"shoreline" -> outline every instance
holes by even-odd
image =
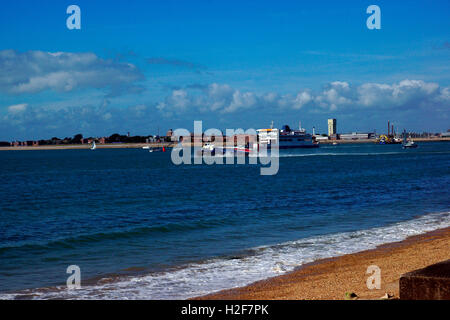
[[[284,274],[256,281],[245,286],[210,292],[199,296],[173,297],[169,299],[192,300],[343,300],[346,292],[355,292],[359,299],[379,299],[386,293],[392,294],[394,299],[398,299],[398,280],[400,275],[450,258],[450,227],[446,227],[411,236],[401,241],[381,244],[375,248],[343,255],[323,258],[298,266],[293,270]],[[149,274],[143,269],[128,268],[120,271],[87,278],[82,282],[87,290],[81,298],[74,292],[67,293],[63,284],[44,287],[29,288],[7,292],[0,292],[0,299],[74,299],[90,299],[97,297],[105,298],[103,290],[115,290],[111,288],[97,288],[110,284],[121,283],[125,279],[125,283],[136,277],[142,279]],[[368,266],[375,264],[381,268],[382,284],[381,290],[367,290],[366,281],[369,276],[366,272]],[[418,263],[411,262],[411,259],[402,259],[412,254],[422,258]],[[129,295],[125,294],[108,299],[130,299]],[[160,299],[156,297],[149,297],[145,295],[136,299]],[[393,261],[396,265],[393,273],[390,265]],[[400,250],[403,257],[396,256]]]
[[[48,145],[36,146],[0,147],[0,151],[20,151],[53,150],[89,150],[92,146],[89,144],[81,144],[77,145]],[[156,148],[161,147],[173,147],[174,143],[124,143],[116,144],[96,144],[97,149],[141,149],[145,146],[148,146]]]
[[[378,144],[376,139],[361,139],[357,140],[325,140],[319,141],[319,144],[332,144],[336,142],[338,145],[341,144]],[[450,142],[450,138],[413,138],[411,139],[415,142],[427,142],[425,143],[432,142]],[[401,145],[401,143],[396,143],[397,145]]]
[[[398,299],[399,295],[399,280],[401,275],[414,270],[420,269],[435,263],[450,259],[450,227],[447,227],[417,235],[411,236],[402,241],[387,243],[372,249],[335,257],[320,259],[301,266],[295,270],[282,275],[255,282],[246,286],[223,290],[191,299],[196,300],[313,300],[344,300],[346,292],[355,292],[359,299],[379,299],[387,293]],[[369,265],[378,265],[381,270],[381,289],[368,290],[366,281],[370,274],[365,274]]]
[[[21,151],[44,150],[59,150],[82,149],[88,149],[92,148],[90,144],[81,144],[79,145],[53,145],[31,146],[20,146],[14,147],[12,146],[0,147],[0,151]],[[169,148],[173,147],[177,144],[173,142],[169,142],[165,143],[134,143],[102,144],[97,144],[97,149],[124,149],[128,148],[133,149],[140,149],[145,146],[148,146],[156,148],[161,147],[165,147]],[[330,145],[336,142],[338,144],[377,144],[377,141],[373,139],[361,139],[359,140],[330,140],[320,141],[319,144],[326,145]],[[414,138],[413,140],[416,142],[450,142],[450,138]]]

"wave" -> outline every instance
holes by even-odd
[[[131,228],[124,230],[119,230],[108,232],[100,232],[80,235],[75,237],[70,237],[39,243],[24,242],[11,245],[0,246],[0,253],[4,253],[9,250],[24,249],[24,250],[55,249],[62,248],[60,249],[74,248],[80,245],[87,244],[104,240],[132,239],[140,236],[144,236],[157,233],[167,233],[206,229],[219,225],[229,224],[234,222],[226,221],[226,218],[214,218],[216,219],[202,220],[198,220],[190,222],[186,221],[177,223],[175,222],[152,226]]]
[[[100,279],[95,285],[85,286],[78,290],[68,290],[64,287],[35,289],[6,294],[0,294],[0,299],[18,299],[22,298],[43,299],[185,299],[239,286],[244,286],[253,282],[292,271],[297,267],[323,258],[338,256],[374,248],[382,244],[404,240],[407,237],[450,226],[450,212],[440,212],[426,215],[410,220],[383,227],[357,231],[311,237],[269,246],[262,246],[250,249],[237,256],[217,258],[198,263],[194,263],[165,271],[143,275]]]

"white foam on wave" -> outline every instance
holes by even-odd
[[[213,259],[200,263],[195,263],[173,270],[140,276],[126,277],[113,282],[99,281],[97,285],[86,286],[78,290],[68,290],[63,288],[51,289],[36,289],[20,293],[0,295],[0,299],[11,299],[27,297],[32,294],[35,299],[182,299],[198,296],[229,288],[244,286],[256,281],[289,272],[302,265],[319,259],[338,256],[374,248],[382,244],[404,240],[407,237],[450,226],[450,212],[443,212],[430,214],[388,226],[364,230],[312,237],[283,243],[271,246],[263,246],[252,249],[249,255],[234,259],[224,258]]]

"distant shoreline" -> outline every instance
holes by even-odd
[[[328,140],[320,141],[319,144],[332,144],[336,142],[338,144],[357,144],[370,143],[377,144],[377,140],[375,139],[361,139],[357,140]],[[450,137],[448,138],[412,138],[413,141],[418,142],[450,142]]]
[[[10,151],[17,150],[15,151],[48,150],[57,150],[80,149],[90,149],[91,145],[89,144],[79,144],[75,145],[52,145],[30,146],[20,146],[14,147],[10,146],[4,147],[0,147],[0,151]],[[166,147],[168,148],[173,147],[177,144],[173,142],[166,142],[164,143],[118,143],[98,144],[96,145],[97,149],[117,149],[124,148],[139,149],[145,146],[156,147]],[[336,142],[338,144],[358,144],[371,143],[376,145],[377,141],[373,139],[361,139],[359,140],[328,140],[320,141],[319,144],[326,145],[332,144]],[[412,138],[416,142],[450,142],[450,138]]]
[[[57,150],[80,149],[90,149],[92,145],[88,144],[81,144],[73,145],[48,145],[34,146],[0,147],[0,151],[20,151],[43,150]],[[139,149],[145,146],[156,147],[173,147],[174,143],[114,143],[110,144],[96,144],[96,149],[120,149],[124,148]]]
[[[229,289],[194,298],[194,300],[212,299],[227,300],[315,300],[340,300],[345,299],[345,292],[355,292],[360,299],[380,299],[385,293],[389,293],[394,299],[399,299],[399,279],[402,274],[428,266],[449,259],[448,250],[450,243],[450,227],[448,227],[409,237],[403,241],[384,244],[374,249],[366,250],[351,254],[318,260],[312,263],[307,264],[292,272],[253,283],[247,286]],[[380,290],[369,290],[366,285],[367,276],[366,271],[369,265],[378,265],[381,269],[382,281]]]

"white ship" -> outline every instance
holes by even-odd
[[[307,148],[315,148],[319,147],[319,144],[315,142],[312,135],[306,132],[306,130],[300,127],[298,130],[292,130],[288,125],[284,125],[281,130],[273,128],[273,124],[270,129],[257,129],[258,139],[258,144],[260,148],[264,144],[269,150],[273,144],[278,144],[279,149]]]

